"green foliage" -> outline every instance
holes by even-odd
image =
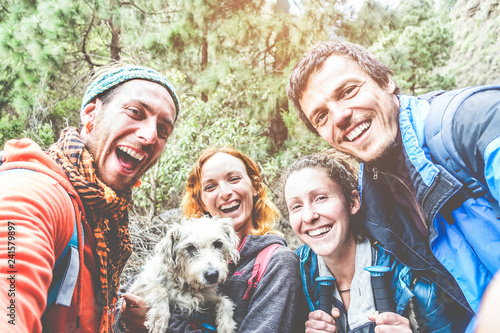
[[[455,73],[457,86],[463,86],[483,84],[494,84],[500,82],[500,57],[498,57],[498,51],[500,47],[500,8],[497,0],[488,0],[475,3],[471,1],[459,0],[453,8],[451,15],[455,24],[454,38],[455,44],[451,51],[451,59],[443,69],[443,71]]]
[[[20,138],[23,131],[25,125],[23,120],[19,117],[15,117],[8,114],[5,114],[0,117],[0,150],[2,150],[5,143],[7,140],[15,138]]]
[[[431,2],[427,0],[410,0],[402,3],[399,9],[407,14],[401,21],[401,25],[394,30],[380,35],[377,41],[370,49],[382,62],[388,65],[394,72],[394,79],[403,91],[412,94],[418,94],[438,89],[451,89],[454,85],[454,79],[452,75],[432,72],[436,68],[445,65],[450,56],[450,50],[453,44],[452,33],[448,16],[444,15],[435,15]]]
[[[498,8],[491,5],[478,8],[472,22],[454,27],[460,43],[454,49],[468,58],[464,61],[453,61],[453,70],[437,70],[448,62],[453,29],[449,19],[452,6],[465,16],[471,13],[464,0],[416,0],[404,0],[397,9],[386,8],[375,0],[366,0],[358,13],[347,12],[349,0],[244,0],[240,1],[196,0],[76,1],[66,0],[4,1],[0,8],[0,144],[12,137],[29,136],[45,146],[54,141],[63,127],[79,125],[79,107],[88,74],[114,59],[131,58],[140,64],[168,73],[183,97],[183,110],[173,135],[160,161],[145,177],[143,186],[136,192],[138,210],[151,213],[163,208],[177,206],[187,174],[199,153],[209,146],[231,145],[241,149],[260,162],[264,178],[272,193],[277,192],[277,174],[298,156],[326,148],[324,141],[307,131],[287,102],[285,89],[290,71],[303,52],[319,40],[346,39],[370,47],[383,61],[394,69],[396,82],[411,94],[439,88],[446,89],[454,85],[453,72],[468,80],[495,80],[495,68],[500,68],[497,57],[499,25]],[[487,22],[488,33],[480,33],[483,22]]]
[[[399,17],[394,10],[385,7],[375,0],[366,0],[363,4],[353,20],[347,20],[342,24],[340,32],[349,41],[360,44],[366,47],[371,46],[377,39],[380,34],[388,32],[395,29],[400,23],[398,19]]]
[[[50,124],[46,123],[41,126],[41,127],[38,131],[37,136],[41,142],[42,146],[48,147],[54,142],[54,138],[55,136],[52,130],[52,128]]]

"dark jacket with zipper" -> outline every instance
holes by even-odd
[[[400,145],[379,161],[370,165],[361,164],[360,185],[362,208],[358,216],[373,238],[377,239],[385,250],[395,255],[399,261],[433,282],[472,313],[477,312],[482,294],[494,274],[500,267],[500,223],[488,201],[481,197],[475,198],[468,196],[461,188],[462,184],[444,168],[433,161],[425,139],[425,123],[430,107],[427,101],[408,96],[398,96],[400,101]],[[500,95],[498,91],[477,95],[456,112],[453,122],[453,142],[464,161],[475,173],[475,177],[481,179],[500,170],[500,158],[498,153],[500,145],[499,130],[500,126],[499,97],[495,103],[492,94]],[[486,181],[491,192],[497,199],[500,186],[498,177]]]

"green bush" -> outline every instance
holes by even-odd
[[[0,150],[2,150],[5,143],[7,140],[15,138],[21,138],[25,124],[24,120],[20,116],[16,117],[8,114],[4,114],[4,115],[0,117]]]

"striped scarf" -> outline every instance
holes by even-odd
[[[132,205],[130,190],[121,197],[97,178],[93,164],[93,158],[87,149],[77,129],[69,127],[64,129],[58,142],[54,143],[49,149],[49,154],[62,168],[78,193],[85,207],[85,212],[96,242],[96,251],[100,264],[100,287],[101,297],[96,298],[104,300],[103,309],[100,325],[100,332],[111,332],[110,326],[113,322],[114,307],[121,273],[132,251],[128,226],[128,210]]]

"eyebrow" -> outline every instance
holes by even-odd
[[[226,177],[234,175],[234,174],[241,175],[241,172],[236,170],[232,170],[228,172],[224,175]],[[208,183],[209,182],[214,181],[214,178],[208,178],[206,179],[202,179],[200,183],[203,185],[204,183]]]
[[[128,102],[131,103],[137,103],[141,105],[148,113],[151,113],[151,109],[149,105],[143,101],[139,99],[134,99]],[[164,124],[165,124],[169,125],[173,127],[174,125],[174,120],[169,116],[163,116],[165,117],[160,117],[159,120]]]

